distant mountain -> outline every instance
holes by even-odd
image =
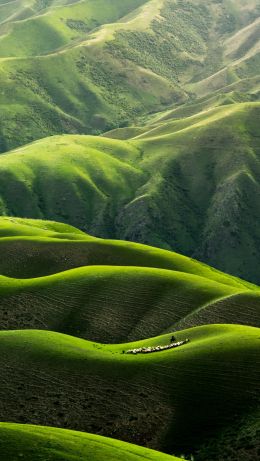
[[[134,123],[143,115],[207,96],[217,91],[232,96],[236,91],[238,102],[259,100],[259,0],[242,1],[232,0],[214,1],[206,0],[87,0],[79,1],[19,0],[0,4],[0,80],[1,84],[0,101],[0,152],[42,137],[60,133],[98,134],[113,128]]]

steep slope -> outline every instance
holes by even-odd
[[[0,351],[1,370],[0,385],[1,405],[0,416],[2,421],[30,423],[72,428],[118,438],[155,448],[177,453],[191,453],[196,439],[201,443],[217,430],[231,423],[235,412],[238,418],[258,403],[259,363],[259,329],[249,327],[220,325],[200,327],[176,333],[177,339],[190,338],[190,343],[176,349],[150,354],[128,355],[121,352],[130,348],[148,345],[166,345],[169,340],[169,335],[134,343],[106,346],[55,333],[36,331],[1,332]]]
[[[260,278],[258,261],[260,257],[258,240],[259,193],[259,143],[260,103],[234,103],[210,109],[206,107],[198,114],[177,119],[174,111],[159,115],[140,130],[126,128],[108,133],[108,137],[74,136],[61,136],[44,139],[0,156],[0,213],[5,215],[58,220],[74,225],[99,237],[109,237],[140,242],[176,251],[199,259],[224,271],[257,283]],[[114,139],[110,137],[127,138],[127,140]]]
[[[259,141],[258,133],[260,110],[259,104],[240,104],[221,107],[183,120],[168,121],[135,138],[133,142],[144,151],[142,167],[150,170],[151,178],[138,193],[136,198],[123,210],[117,221],[121,238],[146,242],[155,245],[173,248],[178,252],[188,254],[211,264],[220,269],[237,275],[255,282],[259,281],[258,263],[259,255],[258,246],[259,186],[259,159],[258,155]],[[129,226],[129,216],[133,217]]]
[[[192,2],[188,0],[134,0],[121,2],[117,0],[87,0],[76,2],[16,1],[0,6],[0,70],[1,88],[0,103],[1,109],[0,152],[48,135],[64,133],[98,133],[134,122],[139,117],[166,107],[179,105],[186,101],[219,89],[224,93],[229,92],[229,85],[242,83],[240,90],[243,94],[243,101],[249,94],[249,101],[259,97],[259,80],[257,90],[253,79],[259,75],[259,55],[258,34],[259,0],[253,0],[247,3],[228,0],[221,2],[198,0]],[[218,45],[223,42],[223,51]]]
[[[33,461],[39,461],[43,460],[54,461],[85,461],[88,459],[92,461],[122,461],[120,460],[133,461],[147,460],[156,461],[177,461],[177,458],[168,455],[114,440],[98,436],[72,431],[50,428],[36,426],[0,423],[0,449],[5,461],[14,461],[14,459],[23,458]]]

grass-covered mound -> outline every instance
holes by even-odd
[[[139,461],[143,460],[158,461],[177,461],[177,458],[164,454],[130,444],[98,436],[73,431],[43,427],[26,425],[0,423],[0,447],[1,455],[5,461],[13,461],[17,459],[26,459],[26,461],[113,461]]]
[[[243,291],[249,289],[258,291],[258,287],[245,281],[223,273],[213,268],[188,257],[166,250],[130,242],[95,238],[84,233],[71,226],[47,221],[2,217],[0,221],[0,227],[3,231],[0,241],[1,254],[0,271],[3,276],[23,279],[44,276],[78,267],[87,266],[135,266],[171,270],[196,275]]]
[[[16,216],[43,218],[55,219],[59,218],[72,224],[78,223],[80,227],[95,232],[99,227],[98,235],[106,235],[113,234],[115,216],[126,202],[132,199],[134,192],[142,183],[143,173],[134,163],[134,159],[138,154],[138,150],[124,142],[81,136],[61,136],[42,140],[25,147],[4,155],[0,157],[1,183],[0,192],[2,205],[0,211],[3,216],[8,208],[12,209],[12,214]],[[128,160],[133,158],[132,162]]]
[[[258,403],[259,363],[259,329],[251,327],[220,325],[214,325],[190,329],[176,333],[176,340],[189,338],[191,342],[179,348],[150,354],[130,355],[121,353],[132,347],[166,345],[170,339],[169,335],[132,343],[116,345],[103,345],[55,333],[39,331],[0,332],[0,353],[1,371],[0,386],[1,408],[0,417],[2,421],[56,426],[80,430],[117,438],[142,445],[177,453],[188,447],[191,453],[196,439],[202,443],[207,437],[233,420],[234,414],[240,416]]]
[[[86,234],[78,229],[72,226],[63,223],[52,221],[30,219],[26,219],[9,217],[0,217],[0,238],[11,237],[11,238],[20,237],[38,237],[58,239],[73,240],[73,239],[78,240],[86,239],[91,237]]]
[[[167,330],[180,329],[180,326],[215,323],[238,323],[259,326],[260,292],[222,284],[201,276],[180,272],[153,268],[108,266],[89,266],[39,278],[18,280],[0,276],[0,321],[2,330],[25,329],[47,329],[85,338],[90,340],[114,343],[129,340],[136,340],[158,335]]]

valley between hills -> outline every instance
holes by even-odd
[[[182,461],[258,461],[260,456],[259,434],[260,330],[260,162],[260,0],[0,0],[0,418],[0,459],[4,461]],[[127,354],[136,348],[150,353]]]

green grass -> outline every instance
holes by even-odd
[[[0,386],[0,420],[15,424],[0,423],[0,451],[13,460],[18,452],[31,460],[82,459],[89,455],[93,459],[120,459],[124,458],[163,459],[161,453],[146,451],[144,446],[191,459],[193,453],[199,461],[208,453],[215,453],[211,444],[226,452],[237,439],[231,430],[234,411],[241,422],[258,404],[257,390],[259,379],[259,329],[248,326],[225,324],[242,322],[246,325],[259,325],[259,291],[258,287],[222,273],[194,260],[168,251],[128,242],[105,240],[92,237],[67,224],[22,218],[2,217],[0,221],[1,272],[14,277],[0,276],[0,365],[1,369]],[[191,341],[183,347],[155,354],[133,356],[121,353],[131,348],[169,344],[173,330],[177,341],[187,338]],[[59,429],[38,429],[35,425],[50,426],[96,434],[64,433]],[[137,444],[124,453],[124,443],[100,438],[100,435]],[[126,151],[118,148],[117,154],[126,161]],[[114,149],[114,143],[104,140],[107,149]],[[242,436],[237,438],[245,453],[247,443],[239,440]],[[184,328],[200,324],[204,326],[185,330]],[[257,451],[256,440],[252,437],[251,444]],[[21,155],[20,149],[15,155]]]
[[[52,221],[40,220],[32,219],[12,218],[0,217],[0,238],[6,237],[25,236],[33,236],[61,238],[78,239],[86,239],[91,236],[88,236],[83,232],[79,230],[72,226],[65,224]]]
[[[164,461],[177,461],[177,458],[130,444],[94,435],[73,431],[65,430],[36,426],[12,424],[0,423],[0,449],[5,461],[13,461],[20,458],[32,461],[84,461],[88,460],[95,461],[120,461],[123,459],[127,461],[153,460]]]
[[[176,453],[192,453],[195,439],[202,444],[215,430],[230,423],[235,412],[239,416],[256,404],[259,378],[259,329],[241,326],[213,325],[182,331],[176,334],[177,339],[189,338],[191,342],[181,348],[154,354],[134,356],[122,354],[123,350],[138,346],[166,344],[170,341],[168,335],[132,343],[106,346],[51,332],[31,331],[0,332],[0,358],[1,364],[0,393],[2,397],[1,420],[63,427],[109,436]]]

